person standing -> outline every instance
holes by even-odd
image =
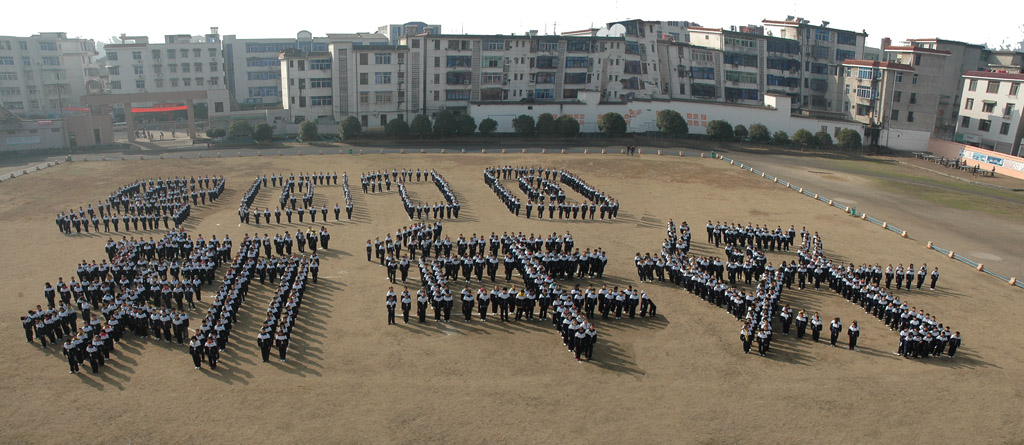
[[[275,339],[276,344],[279,350],[279,358],[281,362],[286,362],[286,358],[289,342],[289,338],[287,332],[282,328],[277,331]]]
[[[75,346],[70,338],[65,341],[62,351],[63,355],[67,358],[70,370],[68,374],[74,374],[79,372],[79,364],[76,356]]]
[[[194,369],[198,370],[201,369],[202,357],[201,349],[203,346],[202,344],[196,336],[192,336],[189,343],[189,352],[193,360],[194,365]]]
[[[265,327],[262,327],[257,338],[257,343],[262,355],[262,360],[264,363],[268,362],[272,345],[272,336],[267,332]]]
[[[387,297],[386,303],[387,313],[388,311],[387,320],[387,325],[395,324],[395,313],[397,301],[395,296],[392,291]]]
[[[407,324],[409,320],[409,315],[411,308],[412,301],[411,296],[407,288],[403,292],[401,298],[401,307],[403,314],[403,321]]]
[[[818,313],[816,311],[812,316],[811,320],[812,340],[816,342],[819,341],[821,331],[823,327],[823,323]]]
[[[853,321],[848,329],[849,345],[849,350],[855,350],[857,340],[860,334],[860,329],[858,325],[857,321]]]
[[[741,342],[743,350],[745,354],[749,353],[751,347],[752,341],[752,335],[750,331],[749,323],[746,323],[741,329]]]
[[[931,274],[930,290],[934,291],[935,290],[935,286],[939,277],[939,272],[938,267],[935,267]]]
[[[212,370],[216,369],[217,362],[219,361],[219,347],[212,333],[206,338],[205,349],[205,354]]]
[[[836,317],[830,324],[830,334],[831,332],[830,340],[830,344],[832,347],[836,347],[838,338],[842,330],[842,324],[839,317]]]
[[[796,317],[797,338],[801,339],[804,337],[808,321],[808,318],[805,310],[801,310]]]
[[[951,359],[955,357],[955,353],[961,344],[961,336],[959,331],[956,331],[949,339],[948,343],[949,347],[948,357]]]
[[[425,323],[426,319],[426,311],[429,304],[429,300],[421,288],[417,293],[417,312],[418,318],[420,323]]]
[[[780,316],[782,323],[782,331],[783,335],[788,335],[790,327],[792,320],[792,309],[787,305],[781,310]]]

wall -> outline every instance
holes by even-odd
[[[114,140],[112,125],[112,116],[109,114],[97,115],[84,115],[68,116],[66,125],[68,133],[74,137],[78,147],[87,146],[112,144]],[[95,137],[94,130],[99,130],[99,141],[96,141]]]
[[[980,165],[982,169],[990,170],[994,167],[997,174],[1008,176],[1024,180],[1024,158],[1012,156],[997,152],[967,145],[936,139],[930,139],[927,150],[934,155],[951,159],[960,158],[966,159],[969,165]]]
[[[890,128],[892,129],[883,130],[880,134],[879,144],[887,147],[893,150],[906,151],[924,151],[928,149],[931,136],[931,132],[922,130],[911,130]]]
[[[63,133],[60,120],[39,120],[37,121],[24,121],[0,125],[0,152],[19,151],[29,151],[51,149],[59,149],[65,145]]]

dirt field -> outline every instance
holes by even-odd
[[[430,155],[277,157],[69,163],[0,184],[1,257],[0,331],[9,339],[0,362],[0,389],[9,401],[0,408],[0,437],[10,443],[178,443],[214,440],[221,443],[335,443],[478,442],[643,443],[838,441],[898,442],[938,436],[951,443],[1020,442],[1024,429],[1020,416],[1024,400],[1024,349],[1016,326],[1022,292],[923,248],[921,239],[907,240],[719,161],[696,158],[602,155]],[[827,256],[857,263],[924,263],[942,268],[939,290],[897,294],[963,333],[963,346],[956,359],[907,360],[894,356],[897,335],[829,291],[784,291],[783,303],[862,325],[859,353],[778,335],[768,358],[742,354],[736,319],[673,285],[640,285],[659,305],[657,320],[596,320],[601,337],[592,362],[577,364],[567,353],[548,322],[418,324],[386,326],[383,297],[388,285],[383,268],[365,261],[365,242],[408,223],[396,192],[365,196],[359,189],[359,172],[388,168],[436,169],[446,177],[462,203],[462,219],[444,222],[449,236],[511,232],[546,234],[571,230],[578,247],[603,247],[610,256],[605,278],[591,284],[639,285],[632,262],[634,252],[658,252],[668,218],[694,226],[694,254],[723,254],[703,241],[703,225],[708,220],[805,227],[822,235]],[[104,235],[62,236],[52,221],[56,211],[99,201],[118,186],[139,178],[217,174],[228,178],[227,190],[215,206],[199,207],[185,226],[191,233],[229,235],[237,242],[246,234],[291,231],[310,225],[238,226],[237,203],[256,174],[347,170],[354,195],[355,219],[326,225],[332,234],[331,250],[322,255],[321,280],[308,291],[287,362],[261,363],[255,340],[258,316],[267,308],[271,288],[254,284],[218,370],[193,371],[187,349],[127,335],[101,373],[70,375],[60,353],[24,343],[18,316],[43,300],[42,283],[72,276],[77,261],[103,258]],[[566,168],[620,200],[622,208],[616,221],[561,222],[513,217],[482,181],[483,167],[504,164]],[[316,205],[344,202],[341,187],[317,187]],[[430,202],[443,199],[431,184],[410,184],[410,195]],[[280,191],[269,187],[258,196],[256,206],[274,206]],[[872,181],[844,173],[850,188],[875,187]],[[914,218],[902,221],[892,219],[912,232],[922,223]],[[796,255],[773,253],[768,257],[775,265]],[[414,267],[409,284],[419,282]],[[582,199],[567,188],[571,200]]]

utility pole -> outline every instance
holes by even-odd
[[[70,151],[69,142],[69,136],[67,133],[67,128],[64,113],[64,108],[62,102],[62,86],[58,84],[57,86],[58,100],[58,104],[61,122],[62,130],[62,148]]]

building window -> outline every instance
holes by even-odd
[[[899,119],[899,110],[892,110],[891,115],[891,121],[898,121]]]
[[[261,87],[249,87],[248,92],[250,97],[275,97],[279,96],[279,88],[276,86],[265,86]]]
[[[359,75],[359,79],[360,85],[368,85],[368,73],[360,73]]]
[[[391,72],[375,72],[375,84],[391,84]]]
[[[59,66],[60,64],[60,59],[57,57],[42,57],[42,65],[47,66]]]
[[[436,101],[434,102],[439,101],[439,91],[433,91],[433,100]]]
[[[310,70],[331,70],[331,59],[314,59],[310,61]]]
[[[178,87],[179,82],[178,79],[174,78],[172,78],[171,80],[170,78],[170,83],[171,87]]]
[[[990,120],[980,119],[979,121],[978,130],[981,131],[987,132],[990,130],[991,122]]]
[[[912,92],[910,96],[909,104],[916,104],[916,93]]]
[[[115,75],[113,76],[119,75],[119,66],[110,66],[112,67],[108,67],[108,74],[111,75]]]
[[[965,107],[963,107],[967,110],[973,110],[974,100],[973,98],[967,98],[965,101]]]
[[[969,128],[970,126],[970,122],[971,118],[967,116],[963,116],[962,118],[961,127],[964,128]]]
[[[915,66],[919,66],[921,63],[922,55],[920,54],[915,54],[914,57],[914,64]]]
[[[183,78],[182,81],[183,86],[186,87],[190,87],[191,85],[191,78]]]
[[[136,88],[139,89],[145,89],[145,81],[143,80],[136,80]]]
[[[202,57],[201,56],[201,49],[197,48],[193,48],[193,57],[198,58]]]
[[[1015,82],[1011,84],[1009,95],[1015,97],[1018,95],[1020,84],[1019,82]]]
[[[197,87],[198,86],[203,86],[204,82],[204,78],[197,78],[195,79]]]
[[[375,64],[381,65],[382,64],[391,64],[391,53],[375,53]]]
[[[913,74],[912,79],[912,84],[916,84],[915,85],[918,83],[918,76],[917,74]]]
[[[989,101],[985,101],[983,104],[982,108],[982,112],[986,113],[990,113],[994,111],[996,104],[996,102]]]
[[[310,98],[311,106],[331,106],[333,103],[333,96],[311,96]]]
[[[996,81],[992,81],[990,80],[987,84],[987,88],[986,92],[989,93],[998,93],[999,87],[1000,82]]]
[[[209,71],[212,72],[216,72],[217,70],[217,62],[209,62]]]
[[[184,63],[182,64],[181,65],[181,72],[186,73],[190,72],[190,66],[188,63]]]
[[[332,78],[311,78],[310,81],[310,88],[330,88],[332,85]]]
[[[976,91],[977,89],[978,84],[978,80],[976,79],[972,79],[969,81],[968,90],[971,91]]]
[[[1004,108],[1003,115],[1006,116],[1010,116],[1012,113],[1014,108],[1014,104],[1012,103],[1007,103]]]
[[[692,78],[697,79],[702,79],[715,80],[715,69],[708,67],[692,67],[691,70]]]
[[[156,79],[155,82],[155,87],[157,88],[161,88],[163,87],[163,83],[162,79]]]
[[[17,80],[17,73],[15,72],[0,72],[0,80]]]
[[[471,90],[446,90],[446,100],[453,101],[463,101],[470,100],[471,94]]]
[[[896,81],[897,82],[901,83],[903,80],[903,73],[899,72],[897,72],[895,77]]]
[[[411,47],[414,49],[418,49],[420,46],[420,41],[417,39],[415,39],[411,41]]]
[[[118,59],[118,55],[116,52],[112,52],[108,51],[106,54],[107,56],[107,60],[110,61],[117,61]]]
[[[179,51],[181,59],[182,58],[188,58],[188,50],[186,49],[180,49]]]
[[[169,66],[168,64],[169,72],[172,73],[176,73],[177,71],[177,65],[175,64],[170,64]]]
[[[143,66],[140,66],[136,65],[138,66],[133,66],[134,74],[136,75],[140,75],[144,74],[144,71]]]
[[[160,59],[161,57],[161,52],[159,49],[155,49],[151,51],[152,57],[154,59]]]
[[[893,96],[893,102],[897,103],[901,102],[901,91],[894,91]],[[913,97],[913,92],[912,95]]]
[[[174,59],[176,58],[176,54],[175,50],[171,49],[168,49],[167,52],[167,58],[170,59]],[[108,53],[108,60],[109,58],[109,54],[111,53]]]
[[[815,40],[819,41],[828,42],[829,40],[829,30],[825,29],[822,29],[818,28],[820,29],[815,29]]]
[[[359,97],[359,103],[362,105],[368,105],[369,103],[369,92],[360,92]]]
[[[907,118],[907,122],[914,122],[914,112],[910,111],[908,111]]]
[[[142,58],[142,52],[140,51],[133,51],[132,54],[132,59],[135,60],[141,60]]]
[[[375,94],[375,104],[387,104],[392,103],[392,92],[388,91],[376,91]]]

